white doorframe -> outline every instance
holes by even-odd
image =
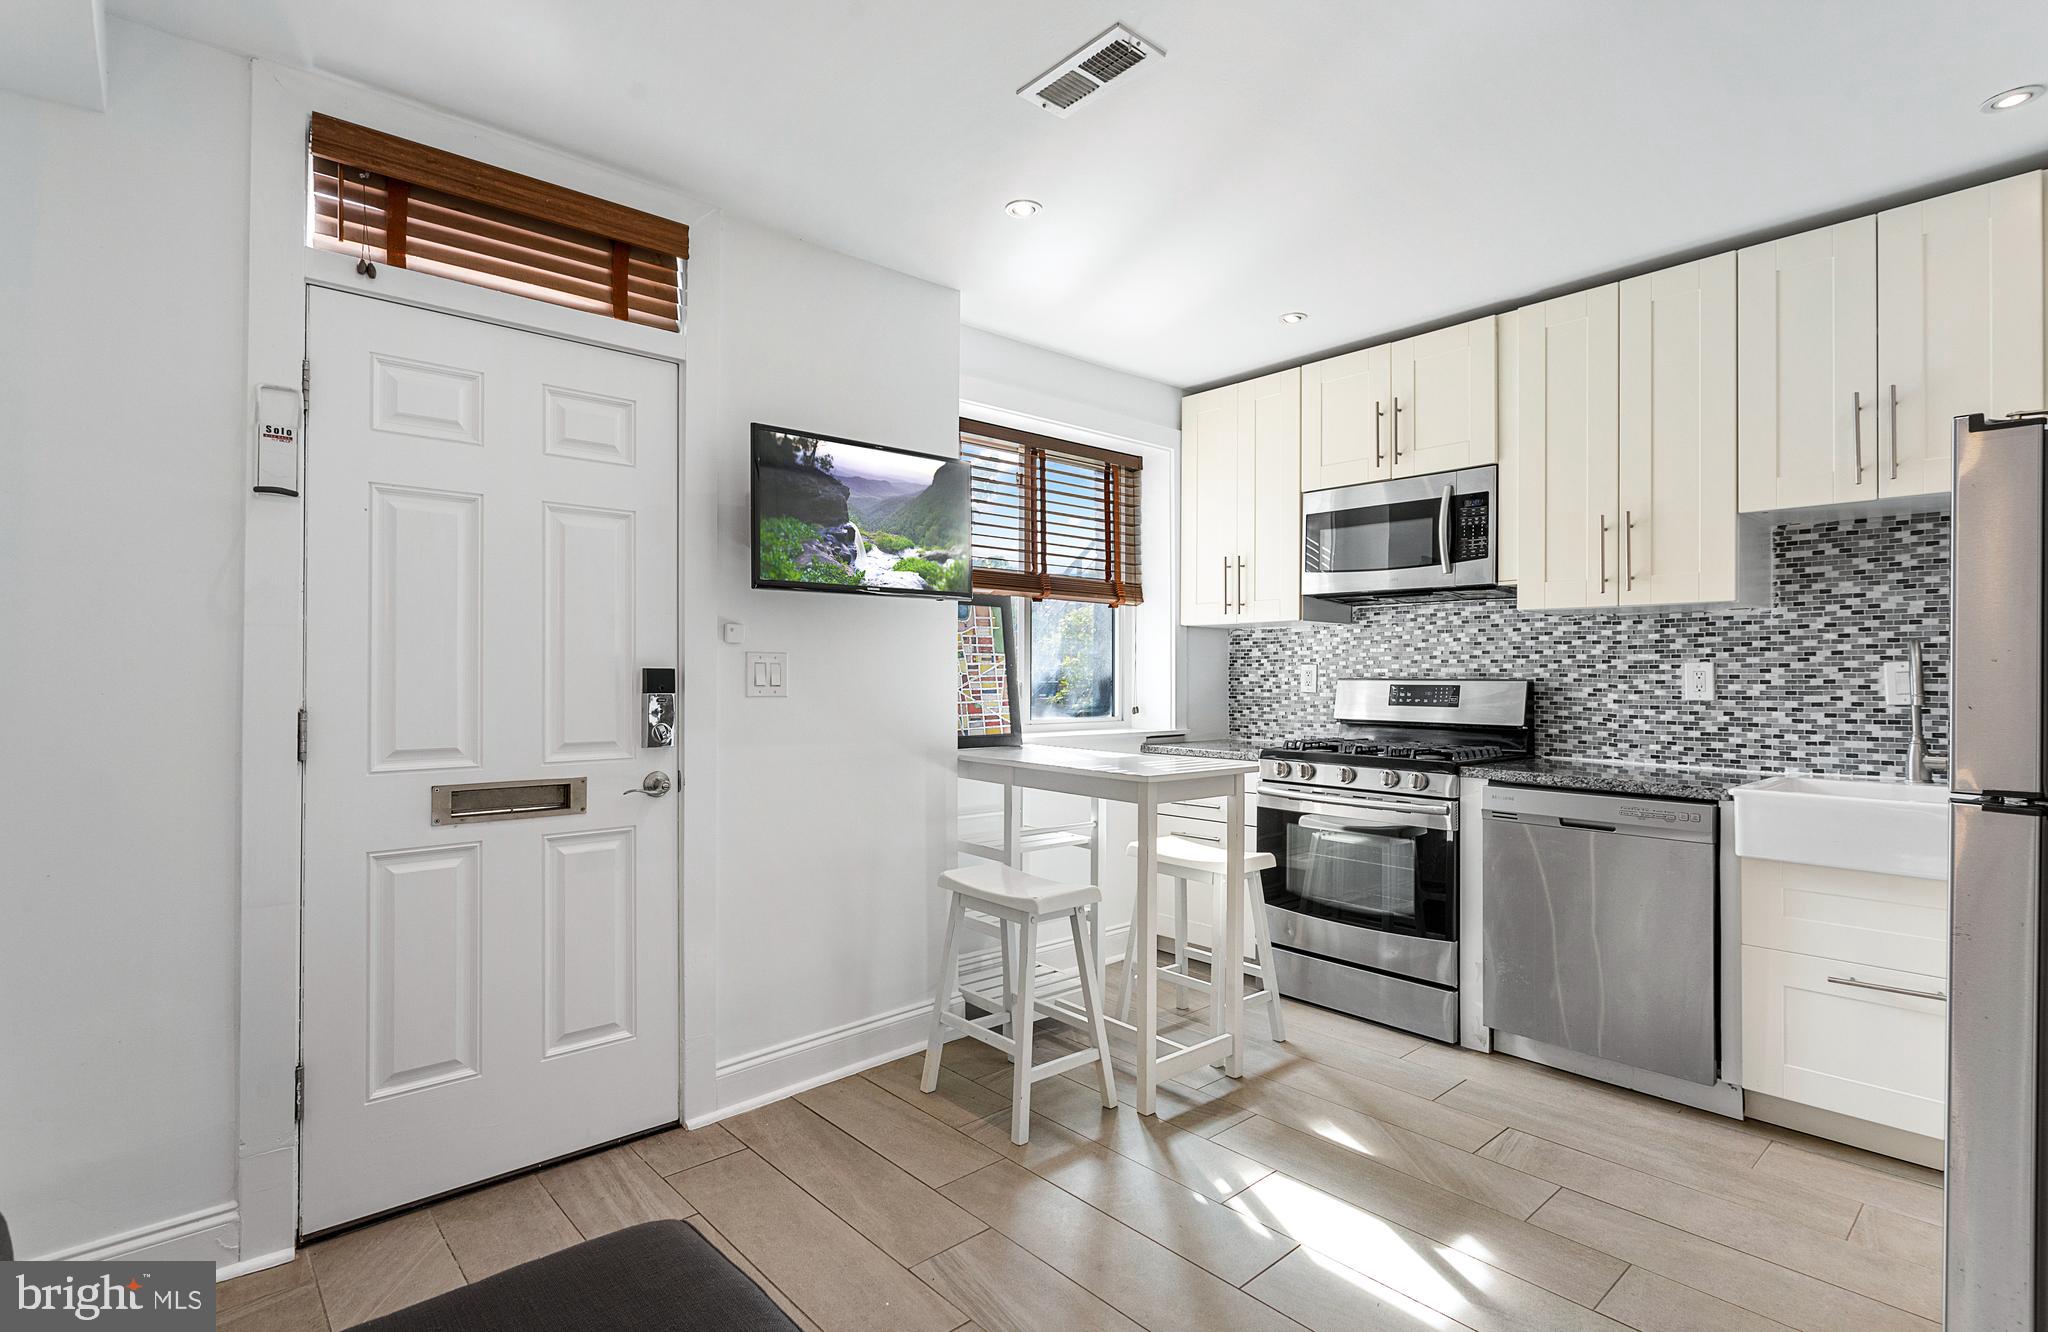
[[[306,341],[306,289],[327,286],[671,361],[679,364],[678,657],[683,683],[678,903],[683,1117],[708,1114],[714,1093],[716,888],[712,837],[716,729],[707,723],[708,696],[688,683],[712,677],[714,643],[687,618],[695,570],[712,569],[718,509],[708,452],[688,445],[707,438],[717,355],[719,214],[679,192],[357,85],[254,60],[251,87],[247,382],[251,429],[245,451],[253,485],[253,416],[256,385],[298,385]],[[373,282],[356,274],[352,258],[306,247],[307,119],[317,109],[680,220],[692,228],[685,337],[407,271],[380,267]],[[223,1276],[283,1263],[295,1249],[298,1211],[298,1141],[292,1076],[299,1057],[302,780],[296,757],[296,715],[302,700],[304,526],[300,500],[245,492],[237,1111],[238,1259]]]

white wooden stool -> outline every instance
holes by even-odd
[[[1214,979],[1218,950],[1188,944],[1188,886],[1190,881],[1221,890],[1226,856],[1223,846],[1172,834],[1157,839],[1157,870],[1174,879],[1175,955],[1172,966],[1159,969],[1159,978],[1175,988],[1175,1009],[1187,1010],[1186,991],[1212,992],[1212,982],[1194,976],[1188,971],[1191,950],[1204,953]],[[1245,994],[1245,1005],[1266,1004],[1272,1037],[1278,1043],[1286,1040],[1263,894],[1261,872],[1277,867],[1272,853],[1246,851],[1244,882],[1255,957],[1241,962],[1245,975],[1260,980],[1259,992]],[[1142,927],[1127,936],[1127,956],[1123,974],[1118,1017],[1127,1021],[1133,992],[1134,968],[1129,965],[1130,948],[1157,944],[1140,938]],[[1223,898],[1218,890],[1217,898],[1220,935]],[[1138,848],[1133,841],[1126,854],[1136,856]],[[1212,1001],[1212,1028],[1219,1021]]]
[[[1097,886],[1060,884],[1005,865],[976,865],[942,872],[937,886],[949,896],[939,982],[921,1085],[928,1094],[936,1089],[944,1041],[949,1027],[1007,1054],[1013,1061],[1011,1139],[1020,1146],[1028,1141],[1030,1087],[1036,1082],[1091,1062],[1097,1063],[1102,1105],[1108,1109],[1117,1106],[1098,971],[1086,916],[1101,899]],[[1000,1001],[962,986],[959,979],[960,927],[969,909],[1018,927],[1018,964],[1010,975],[1007,941],[1004,950],[1007,1012]],[[1077,959],[1081,1016],[1034,996],[1038,927],[1063,918],[1068,922]],[[1089,1031],[1092,1047],[1033,1066],[1033,1026],[1038,1016],[1052,1017]],[[956,993],[991,1011],[987,1017],[971,1019],[950,1010]],[[1007,1026],[1008,1035],[998,1035],[992,1028]]]

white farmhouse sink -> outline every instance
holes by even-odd
[[[1948,878],[1948,789],[1941,785],[1886,781],[1784,776],[1734,787],[1736,848],[1740,856],[1926,879]]]

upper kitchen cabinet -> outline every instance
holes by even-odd
[[[1619,604],[1632,605],[1725,601],[1737,598],[1736,417],[1736,257],[1726,254],[1625,280],[1619,284]]]
[[[1182,622],[1191,626],[1297,620],[1301,613],[1301,581],[1302,370],[1293,369],[1184,398],[1182,452]]]
[[[1498,458],[1497,319],[1486,316],[1462,324],[1314,363],[1302,368],[1302,489],[1312,491],[1493,463]]]
[[[1747,248],[1738,253],[1739,504],[1747,512],[1868,499],[1878,496],[1876,421],[1877,219],[1867,217]]]
[[[1877,451],[1873,457],[1880,495],[1938,493],[1950,490],[1953,418],[1973,413],[2007,415],[2048,406],[2044,391],[2043,175],[2035,172],[1884,212],[1877,218]]]
[[[1391,476],[1402,477],[1460,469],[1496,461],[1498,455],[1496,318],[1490,315],[1400,341],[1391,348]]]
[[[1301,367],[1302,490],[1313,491],[1387,479],[1392,474],[1389,447],[1389,419],[1392,407],[1392,344],[1359,350]]]
[[[1618,603],[1618,287],[1610,284],[1523,308],[1516,315],[1518,400],[1516,442],[1519,604],[1526,609],[1613,605]]]
[[[1954,417],[2038,409],[2044,400],[2043,176],[2038,171],[1744,250],[1739,253],[1740,505],[1745,512],[1948,491]]]

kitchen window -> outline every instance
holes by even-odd
[[[1142,602],[1140,503],[1142,462],[1136,455],[962,418],[961,453],[972,471],[973,587],[977,593],[1014,597],[1024,676],[1029,685],[1028,722],[1035,730],[1126,726],[1133,716],[1128,702],[1133,608]]]

